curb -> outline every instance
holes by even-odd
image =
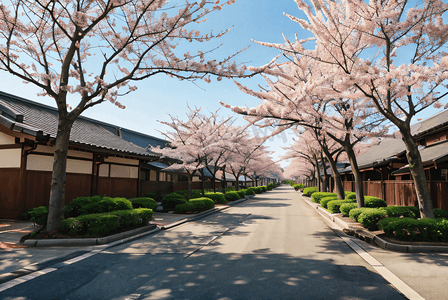
[[[25,240],[22,244],[32,247],[39,247],[62,246],[84,246],[103,245],[111,243],[116,241],[125,239],[131,237],[137,236],[141,236],[152,233],[157,226],[153,224],[147,226],[124,232],[101,238],[72,239],[59,239],[37,240],[29,239]]]
[[[337,216],[341,214],[332,214],[326,210],[320,207],[320,205],[312,202],[300,196],[304,201],[312,207],[316,209],[319,214],[337,225],[346,233],[350,235],[353,235],[358,238],[367,242],[372,243],[377,245],[383,249],[397,252],[412,253],[420,252],[421,253],[444,253],[448,252],[448,246],[441,246],[419,245],[399,244],[387,241],[381,238],[367,230],[357,227],[353,227],[348,224]]]

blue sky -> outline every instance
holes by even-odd
[[[254,106],[260,103],[258,99],[245,94],[238,89],[232,80],[224,79],[218,83],[215,79],[210,83],[200,81],[195,84],[171,78],[167,76],[160,75],[138,83],[138,90],[118,100],[127,108],[122,110],[109,103],[105,103],[89,109],[82,115],[158,137],[163,136],[156,130],[165,131],[169,128],[156,120],[168,121],[169,117],[166,113],[183,118],[188,110],[186,105],[200,107],[205,111],[214,111],[221,108],[220,113],[223,117],[234,113],[218,104],[220,100],[231,105],[241,105]],[[267,42],[283,42],[282,33],[287,37],[293,39],[295,32],[301,39],[311,36],[308,32],[302,30],[299,25],[283,15],[284,12],[298,17],[304,17],[293,0],[236,0],[235,3],[209,15],[209,20],[200,26],[217,32],[232,27],[231,31],[214,43],[200,43],[201,50],[214,48],[215,45],[222,43],[222,47],[213,53],[217,59],[222,59],[250,45],[247,50],[235,57],[236,62],[242,62],[249,66],[259,66],[267,63],[278,54],[278,50],[261,46],[253,42],[252,39]],[[35,96],[40,90],[30,84],[26,85],[20,80],[13,77],[4,71],[1,75],[0,86],[1,91],[10,93],[49,105],[55,106],[53,99]],[[275,151],[274,160],[283,152],[281,148],[287,146],[292,140],[291,135],[287,133],[268,142],[271,150]],[[264,85],[264,80],[259,76],[238,81],[256,90],[258,84]],[[429,108],[421,117],[426,117],[438,112]],[[239,123],[244,124],[243,119],[239,117]],[[281,163],[284,168],[288,163]]]

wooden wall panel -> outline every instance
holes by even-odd
[[[9,219],[16,219],[20,218],[23,209],[18,201],[19,197],[19,179],[20,169],[10,169],[2,168],[0,171],[0,218]]]
[[[155,193],[162,197],[169,193],[173,192],[173,182],[164,181],[142,181],[141,183],[142,195],[143,196],[147,193]]]
[[[111,178],[99,177],[98,180],[98,195],[113,197],[118,197],[133,198],[137,197],[138,179],[122,178]]]
[[[26,209],[28,209],[40,206],[47,206],[49,201],[51,180],[51,172],[39,171],[27,171],[27,180]],[[67,204],[77,197],[84,196],[90,196],[91,175],[68,173],[66,176],[65,204]]]

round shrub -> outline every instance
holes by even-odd
[[[448,211],[446,210],[441,209],[437,208],[433,209],[433,210],[435,218],[439,218],[448,219]]]
[[[332,213],[340,213],[340,206],[345,203],[353,203],[353,201],[351,200],[332,200],[327,203],[327,209]]]
[[[215,204],[215,203],[212,199],[205,197],[201,197],[199,198],[191,199],[185,203],[176,205],[175,210],[175,211],[180,213],[191,212],[202,211],[213,208]]]
[[[354,192],[347,192],[346,190],[345,195],[345,199],[348,200],[356,200],[356,193]]]
[[[130,200],[134,209],[139,208],[146,208],[154,210],[157,206],[157,202],[153,199],[148,197],[138,197],[140,198],[136,198],[130,199]]]
[[[386,213],[383,209],[377,208],[364,208],[358,218],[358,222],[362,224],[364,228],[366,228],[371,231],[378,230],[378,225],[377,225],[380,220],[386,217]]]
[[[325,197],[321,198],[320,202],[321,206],[321,207],[326,208],[327,208],[328,202],[331,201],[335,200],[339,200],[337,196],[328,196],[330,197]]]
[[[65,218],[76,217],[82,214],[84,212],[80,209],[88,204],[95,203],[101,201],[103,197],[101,196],[93,196],[89,197],[80,197],[76,198],[66,205],[64,211],[65,209]]]
[[[243,190],[245,191],[245,195],[251,196],[249,195],[253,195],[256,193],[250,188]]]
[[[238,193],[234,191],[229,191],[231,192],[226,192],[225,197],[227,201],[235,201],[239,199],[240,199],[240,195]]]
[[[303,192],[303,196],[307,196],[310,197],[314,192],[318,192],[318,188],[316,187],[308,187],[304,189]]]
[[[246,192],[246,190],[242,189],[244,190],[240,190],[236,192],[238,193],[240,199],[245,198]]]
[[[348,217],[351,210],[357,208],[357,203],[345,203],[340,206],[340,210],[343,214],[344,217]]]
[[[419,220],[411,218],[386,218],[378,221],[378,227],[384,231],[387,236],[396,238],[400,240],[409,241],[417,241],[440,242],[448,242],[448,220],[444,219],[429,219],[425,218]]]
[[[196,190],[191,190],[190,199],[202,197],[202,191]],[[180,190],[182,191],[178,191],[174,192],[176,193],[183,196],[186,200],[188,197],[188,190]]]
[[[160,196],[158,194],[154,193],[145,193],[145,197],[154,199],[154,200],[158,202],[159,200],[160,202]]]
[[[336,193],[324,192],[315,192],[311,195],[312,201],[312,202],[317,203],[321,203],[321,199],[323,198],[332,196],[336,198],[337,200],[337,196]]]
[[[161,199],[162,207],[163,205],[164,209],[174,209],[176,205],[185,203],[187,201],[185,197],[177,193],[170,193]]]
[[[416,218],[420,216],[418,208],[413,206],[388,206],[386,207],[382,207],[382,209],[387,212],[386,213],[388,217],[403,217]]]
[[[25,215],[25,218],[37,224],[42,226],[46,226],[47,222],[48,214],[48,206],[41,206],[39,207],[33,208],[28,211]]]
[[[125,198],[116,198],[104,197],[103,199],[97,202],[93,202],[85,205],[80,208],[79,211],[81,215],[101,213],[114,211],[121,210],[132,210],[133,207],[131,202]]]
[[[386,207],[387,205],[386,201],[383,200],[379,198],[371,196],[365,196],[364,199],[364,203],[365,207],[376,208],[382,207]]]
[[[215,203],[222,204],[223,204],[227,203],[226,196],[225,198],[224,194],[218,192],[216,193],[205,193],[204,197],[212,199]]]

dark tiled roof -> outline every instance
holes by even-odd
[[[421,135],[429,131],[442,126],[444,125],[448,125],[448,110],[445,110],[437,114],[411,126],[411,129],[412,135]]]
[[[424,166],[448,160],[448,140],[444,140],[437,143],[431,144],[431,145],[420,150],[420,154],[422,158],[422,161]],[[409,164],[391,173],[395,175],[399,174],[409,173]]]
[[[34,135],[38,135],[39,130],[44,135],[56,138],[58,118],[56,109],[52,107],[41,104],[2,92],[0,92],[0,110],[3,112],[0,121],[7,126],[11,127],[8,121],[14,123],[14,130],[22,128],[22,132]],[[92,119],[80,116],[74,123],[70,135],[70,143],[85,145],[92,147],[105,149],[124,154],[128,154],[152,157],[157,157],[161,155],[156,154],[125,140],[108,130],[103,125],[112,125],[96,121]],[[14,114],[23,116],[23,123],[16,117],[14,120]]]
[[[357,159],[359,169],[367,168],[371,167],[375,165],[380,165],[386,163],[395,158],[400,154],[406,151],[404,143],[401,139],[395,138],[383,138],[379,143],[371,147],[368,151],[356,157]],[[349,166],[343,169],[338,172],[342,173],[352,171],[351,166]]]

